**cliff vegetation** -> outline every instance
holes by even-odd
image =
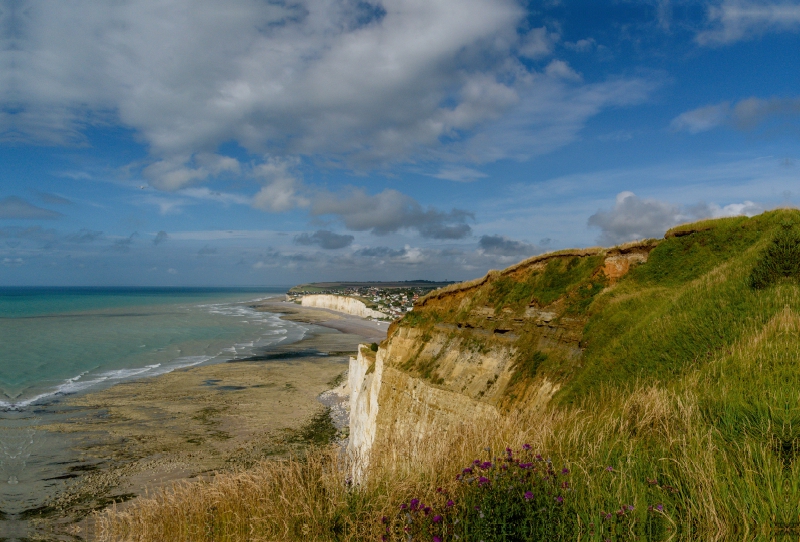
[[[97,519],[105,534],[136,539],[228,540],[265,539],[381,540],[629,540],[798,538],[800,514],[800,211],[776,210],[752,218],[736,217],[689,224],[670,230],[664,237],[615,247],[565,251],[537,256],[473,281],[448,286],[420,298],[413,311],[394,323],[377,351],[365,347],[351,365],[352,399],[364,415],[351,422],[351,438],[361,444],[348,455],[331,448],[316,448],[299,460],[265,463],[255,470],[221,477],[201,485],[185,486]]]

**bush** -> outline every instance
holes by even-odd
[[[763,289],[783,278],[800,278],[800,237],[792,227],[791,223],[784,222],[781,230],[773,239],[753,269],[749,278],[749,284],[754,289]]]
[[[579,510],[570,478],[570,470],[566,467],[555,467],[552,461],[532,452],[532,447],[526,443],[516,454],[508,447],[502,457],[489,460],[476,459],[456,477],[461,485],[453,495],[438,487],[436,502],[426,504],[416,498],[400,505],[399,514],[393,519],[382,517],[383,540],[397,539],[442,541],[447,540],[515,541],[520,540],[570,540],[578,538],[583,528],[589,536],[611,537],[617,534],[647,531],[648,538],[664,536],[669,521],[660,502],[648,506],[646,510],[637,511],[633,504],[620,504],[618,509],[602,511],[596,519],[581,527],[575,517],[587,515]],[[614,476],[614,469],[609,466],[596,476]]]

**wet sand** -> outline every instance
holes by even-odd
[[[101,509],[112,502],[124,502],[180,480],[206,476],[216,471],[245,468],[264,458],[284,456],[304,447],[302,427],[321,409],[320,394],[331,388],[346,370],[349,356],[354,355],[359,343],[379,342],[385,338],[388,325],[325,310],[304,308],[294,304],[273,300],[259,304],[259,310],[283,314],[282,318],[312,324],[308,335],[297,343],[275,347],[245,359],[183,369],[156,377],[127,382],[98,392],[69,397],[47,407],[47,422],[35,428],[73,450],[73,459],[65,463],[63,475],[51,478],[51,490],[38,506],[18,516],[17,521],[0,521],[0,537],[36,536],[51,540],[84,539],[87,525],[84,520],[92,510]],[[325,400],[330,407],[330,393]]]

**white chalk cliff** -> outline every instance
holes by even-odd
[[[369,461],[369,452],[375,438],[377,424],[378,404],[378,398],[381,388],[383,368],[383,356],[385,352],[379,351],[372,360],[368,345],[360,345],[357,357],[350,357],[348,376],[348,386],[350,390],[350,407],[348,453],[353,460],[352,478],[357,482],[361,479]]]
[[[350,297],[326,294],[315,294],[311,295],[306,295],[301,298],[301,305],[307,307],[323,308],[357,316],[364,318],[388,318],[387,314],[368,308],[363,302]]]

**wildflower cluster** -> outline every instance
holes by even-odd
[[[649,536],[662,536],[670,520],[661,501],[638,510],[632,503],[612,504],[610,509],[591,512],[581,507],[573,486],[569,466],[555,466],[553,461],[533,451],[526,443],[517,452],[507,447],[499,457],[490,457],[476,459],[455,477],[458,484],[451,494],[441,488],[437,488],[433,502],[425,503],[416,498],[400,505],[397,517],[382,519],[382,540],[421,540],[439,542],[454,540],[468,540],[499,541],[564,539],[588,534],[591,540],[597,537],[615,539],[627,533],[640,532]],[[653,480],[648,480],[648,499],[675,491],[671,486],[662,486]],[[602,467],[601,478],[608,477],[609,484],[618,474],[612,466]]]
[[[424,504],[420,499],[413,498],[409,502],[400,504],[398,517],[393,520],[387,517],[381,519],[383,533],[381,540],[385,541],[391,539],[392,535],[402,534],[404,539],[411,539],[428,540],[434,542],[441,542],[449,535],[454,535],[454,527],[459,521],[454,512],[455,503],[442,488],[437,488],[436,492],[438,503]]]
[[[507,447],[501,455],[490,460],[476,460],[456,477],[465,486],[462,498],[465,517],[460,531],[469,539],[495,540],[536,538],[549,535],[565,535],[571,526],[572,489],[569,468],[554,466],[551,460],[533,452],[530,445],[525,444],[518,452]]]

